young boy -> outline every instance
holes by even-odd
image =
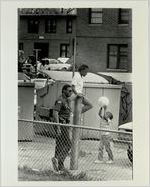
[[[113,159],[113,154],[111,148],[110,142],[111,140],[110,133],[106,131],[101,131],[100,134],[100,143],[99,147],[98,160],[95,161],[95,163],[104,163],[103,156],[104,147],[108,155],[108,161],[105,162],[110,164],[113,163],[114,157]],[[112,122],[113,117],[112,113],[108,111],[105,110],[107,110],[107,106],[105,105],[103,106],[101,106],[99,111],[100,121],[100,128],[104,129],[105,130],[110,130],[111,120]]]

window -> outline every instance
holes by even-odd
[[[66,33],[72,33],[72,19],[67,18],[66,23]]]
[[[56,19],[54,18],[50,18],[46,20],[45,28],[45,32],[48,33],[56,33]]]
[[[102,24],[102,17],[103,11],[102,13],[102,8],[91,8],[89,11],[89,23],[92,24]]]
[[[60,47],[60,57],[69,57],[69,44],[61,44]]]
[[[35,19],[29,19],[28,22],[28,33],[38,33],[39,29],[39,20]]]
[[[19,50],[24,50],[24,47],[22,42],[20,42],[19,45]]]
[[[128,59],[128,45],[126,44],[118,44],[114,45],[116,44],[110,45],[112,44],[108,45],[108,59],[107,68],[110,69],[127,69]]]
[[[128,24],[129,22],[129,9],[119,9],[119,24]]]

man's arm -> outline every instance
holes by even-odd
[[[72,80],[72,84],[71,82],[72,86],[72,90],[74,94],[80,97],[84,96],[83,95],[83,94],[77,92],[75,87],[76,87],[77,84],[79,80],[78,81],[79,77],[78,74],[75,74]]]
[[[77,91],[76,91],[75,87],[77,84],[77,80],[78,78],[76,74],[75,74],[73,78],[72,79],[72,83],[71,81],[72,86],[72,90],[75,95],[77,95]]]
[[[53,113],[54,121],[57,123],[59,123],[59,116],[58,111],[55,111],[54,109]]]
[[[84,95],[81,93],[77,93],[76,88],[75,90],[75,85],[72,85],[72,90],[75,95],[79,97],[83,97]]]
[[[55,103],[55,106],[53,108],[53,117],[55,122],[58,123],[59,123],[59,112],[61,108],[62,104],[62,101],[61,100],[57,100]],[[59,135],[61,133],[60,126],[57,126],[57,134]]]

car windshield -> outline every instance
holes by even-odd
[[[49,63],[46,64],[57,64],[61,63],[57,60],[55,59],[51,59],[45,58],[41,60]]]

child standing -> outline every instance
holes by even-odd
[[[110,145],[111,139],[110,132],[105,131],[101,131],[100,134],[100,142],[99,147],[98,160],[95,161],[95,163],[104,163],[103,157],[104,151],[104,147],[108,155],[108,161],[105,162],[110,164],[113,163],[114,158],[113,157],[113,153],[111,149],[111,143]],[[110,126],[113,118],[113,114],[111,112],[107,111],[107,107],[109,102],[109,99],[107,103],[108,104],[104,103],[100,106],[99,112],[100,120],[100,128],[106,130],[110,130]],[[104,100],[107,101],[106,98],[103,97],[103,99],[102,98],[98,100],[104,101]]]

